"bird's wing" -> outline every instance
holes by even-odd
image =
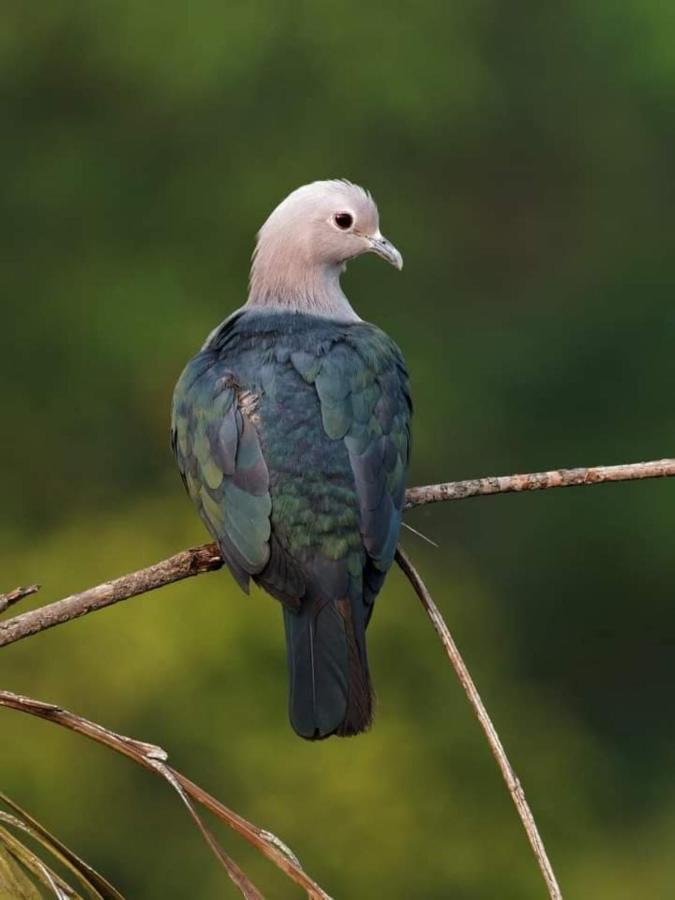
[[[172,444],[186,488],[207,526],[219,545],[224,558],[233,574],[244,590],[248,590],[249,577],[262,572],[270,558],[270,511],[269,476],[255,426],[255,401],[239,388],[235,376],[213,353],[202,352],[189,363],[178,382],[174,395],[172,417]]]
[[[360,515],[360,527],[368,562],[365,588],[374,596],[381,586],[384,575],[392,564],[399,534],[410,445],[410,425],[411,407],[406,366],[396,345],[380,329],[365,324],[351,327],[342,340],[334,341],[326,352],[317,357],[311,353],[293,354],[291,360],[305,380],[313,382],[320,400],[323,426],[328,437],[344,440],[354,477]]]

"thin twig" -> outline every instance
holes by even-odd
[[[149,567],[126,575],[6,620],[0,623],[0,646],[8,644],[129,598],[193,576],[218,569],[224,564],[216,544],[209,544],[185,550]]]
[[[406,493],[406,509],[437,502],[466,499],[471,497],[513,492],[520,492],[564,487],[583,486],[605,483],[675,476],[675,459],[667,458],[661,460],[620,465],[551,470],[546,472],[487,477],[411,488]]]
[[[441,614],[424,583],[410,560],[399,545],[396,554],[396,561],[412,585],[440,638],[450,662],[482,727],[491,750],[497,762],[522,822],[546,883],[551,900],[563,900],[561,892],[521,784],[512,767],[496,730],[489,716],[467,667]]]
[[[41,586],[37,584],[33,584],[25,587],[18,587],[11,591],[5,594],[0,594],[0,614],[4,613],[7,609],[14,605],[23,599],[37,592]]]
[[[0,648],[32,635],[126,599],[183,579],[218,569],[224,564],[217,546],[212,543],[183,551],[163,561],[44,606],[13,617],[0,623]],[[456,500],[482,495],[594,484],[650,478],[675,476],[675,459],[614,466],[557,470],[541,473],[492,477],[411,488],[406,493],[406,509],[436,502]]]
[[[283,842],[263,829],[259,828],[225,806],[167,763],[168,755],[161,747],[119,734],[60,707],[6,691],[0,691],[0,706],[16,710],[54,723],[85,736],[123,755],[169,782],[179,794],[211,847],[221,860],[224,855],[232,868],[227,871],[245,896],[257,900],[261,895],[238,866],[219,848],[215,851],[215,838],[203,823],[186,797],[202,805],[257,849],[303,889],[312,900],[332,900],[329,896],[304,870],[291,852],[287,851]],[[243,884],[248,889],[248,893],[241,889]]]

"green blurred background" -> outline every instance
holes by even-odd
[[[168,447],[168,408],[176,376],[211,328],[243,302],[254,233],[273,206],[295,186],[317,178],[347,177],[370,188],[379,203],[384,231],[405,254],[402,276],[370,257],[351,266],[344,287],[360,313],[390,331],[407,354],[417,409],[411,484],[481,475],[656,458],[673,454],[675,361],[675,14],[672,5],[644,0],[512,4],[506,0],[400,3],[168,2],[51,2],[3,4],[0,32],[2,242],[0,590],[39,580],[44,602],[152,562],[206,537],[180,483]],[[307,745],[287,725],[285,660],[279,608],[259,591],[246,599],[224,572],[164,589],[5,649],[0,660],[1,686],[61,704],[119,731],[166,746],[174,764],[235,809],[282,836],[335,898],[539,898],[544,890],[508,794],[429,623],[398,572],[391,574],[368,639],[379,702],[375,728],[361,739]],[[668,897],[675,879],[675,725],[674,484],[660,481],[467,501],[412,513],[408,520],[440,543],[438,551],[404,534],[466,657],[525,786],[567,897],[580,898]],[[236,896],[170,789],[123,759],[47,724],[0,710],[2,788],[112,879],[132,899]],[[222,842],[270,898],[298,897],[292,884],[225,830]]]

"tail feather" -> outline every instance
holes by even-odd
[[[333,601],[314,601],[306,596],[300,610],[296,612],[285,607],[284,612],[289,672],[289,713],[291,724],[298,735],[311,740],[321,739],[333,734],[344,736],[357,734],[369,728],[372,717],[372,697],[365,650],[365,622],[354,614],[349,600]]]
[[[364,731],[370,726],[372,719],[372,694],[367,663],[365,641],[365,624],[361,618],[356,625],[352,611],[352,606],[349,600],[340,600],[337,604],[338,610],[343,619],[348,653],[349,681],[348,687],[349,695],[345,716],[336,732],[339,736],[352,736]]]

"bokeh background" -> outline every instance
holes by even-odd
[[[379,203],[384,231],[405,253],[402,276],[372,257],[351,265],[344,287],[361,314],[390,331],[408,356],[416,406],[411,484],[482,475],[657,458],[673,454],[675,363],[675,15],[670,4],[632,0],[556,4],[422,0],[414,3],[163,2],[3,3],[0,48],[2,238],[0,590],[39,580],[44,602],[152,562],[206,537],[175,472],[167,435],[171,391],[181,368],[213,326],[244,301],[252,236],[274,204],[295,186],[316,178],[346,177],[370,187]],[[175,764],[236,810],[282,836],[335,898],[539,898],[544,890],[510,799],[429,623],[398,572],[391,574],[368,639],[379,702],[375,729],[363,738],[309,745],[292,736],[286,717],[286,677],[280,611],[259,591],[246,599],[225,572],[178,584],[5,649],[0,658],[1,686],[61,704],[112,728],[166,746]],[[527,791],[567,897],[670,897],[675,876],[675,603],[675,485],[661,481],[471,500],[411,513],[409,521],[441,544],[438,550],[404,535],[471,667]],[[134,898],[226,898],[236,895],[169,788],[111,753],[47,724],[0,710],[1,787]],[[298,897],[295,887],[233,835],[221,831],[224,844],[270,898]]]

